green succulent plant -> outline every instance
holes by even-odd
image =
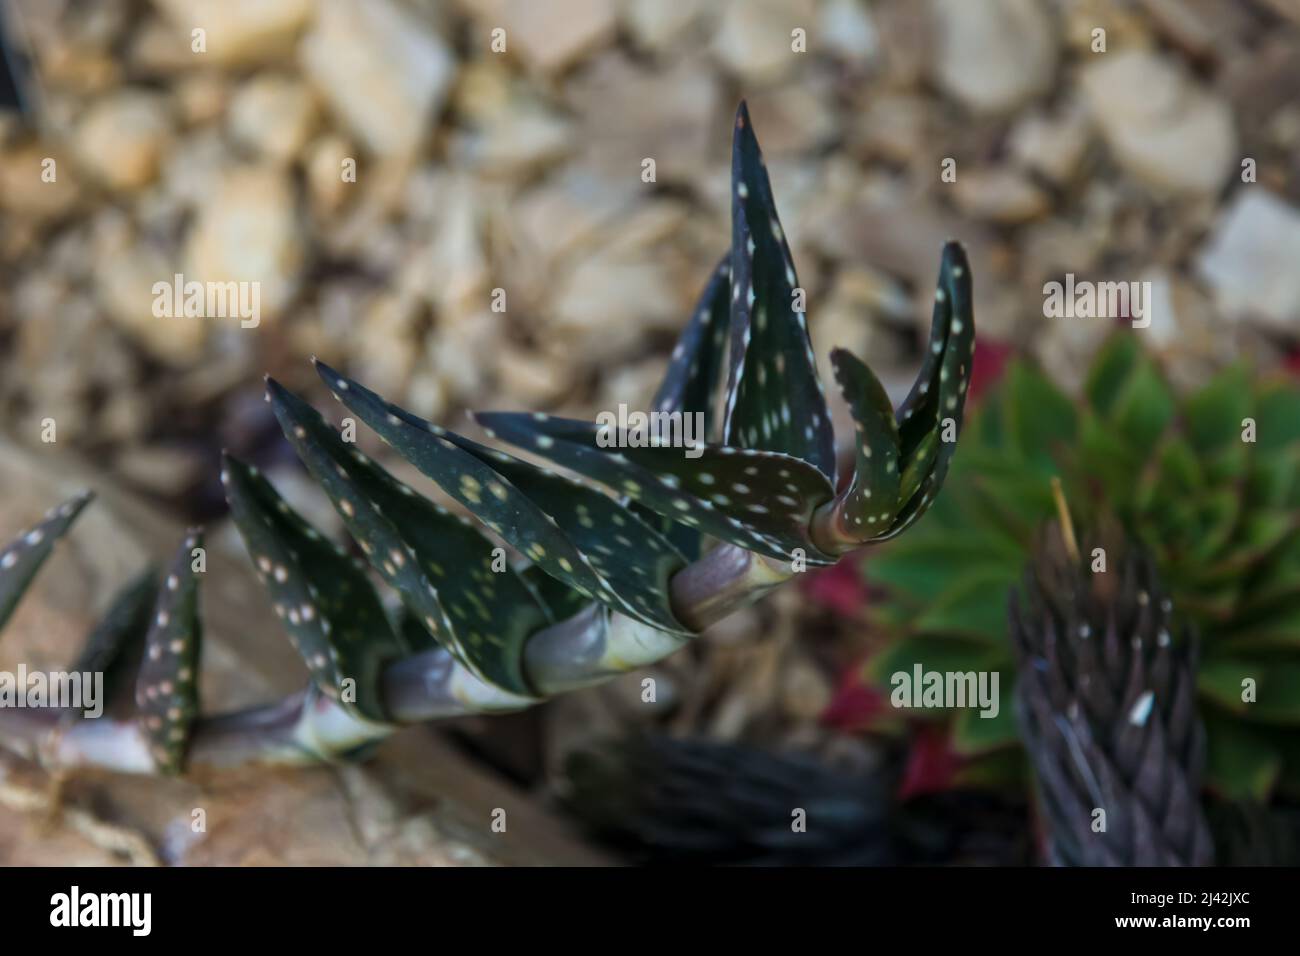
[[[974,410],[942,498],[916,533],[868,556],[864,573],[890,593],[873,613],[888,642],[868,667],[872,681],[921,661],[928,668],[1014,672],[1007,632],[1008,595],[1029,557],[1035,530],[1055,512],[1050,482],[1057,475],[1084,527],[1117,520],[1152,557],[1177,614],[1199,632],[1198,702],[1208,736],[1207,783],[1225,796],[1265,798],[1277,789],[1300,789],[1300,426],[1300,389],[1285,379],[1256,377],[1245,364],[1231,365],[1190,395],[1179,395],[1134,333],[1118,332],[1101,348],[1086,377],[1081,401],[1075,402],[1030,364],[1016,361]],[[955,717],[953,740],[961,753],[1007,765],[1004,748],[1016,745],[1011,680],[1003,680],[1001,713],[991,721],[966,711]]]
[[[660,659],[713,622],[811,566],[832,564],[855,547],[895,537],[933,506],[954,449],[969,383],[974,339],[970,272],[959,244],[943,248],[929,347],[915,387],[896,415],[871,369],[841,349],[833,354],[838,383],[857,420],[857,460],[839,494],[832,422],[817,376],[798,282],[754,132],[743,103],[736,117],[732,155],[732,242],[680,338],[653,411],[704,415],[708,442],[688,450],[606,434],[594,423],[523,413],[478,415],[489,436],[503,439],[580,477],[567,477],[419,418],[321,362],[316,371],[336,400],[478,520],[454,514],[392,476],[300,397],[268,378],[265,396],[291,445],[337,510],[360,554],[329,540],[288,504],[256,468],[227,456],[221,476],[232,516],[275,609],[310,672],[310,685],[289,699],[235,714],[199,716],[201,546],[197,531],[187,537],[159,587],[149,575],[132,583],[91,638],[82,659],[120,680],[124,661],[140,654],[133,715],[123,721],[52,712],[15,722],[0,708],[0,742],[59,767],[94,765],[139,772],[181,772],[189,763],[306,762],[350,754],[406,723],[465,713],[511,711]],[[85,501],[79,497],[0,552],[0,624]],[[380,595],[386,587],[401,602],[391,614]]]

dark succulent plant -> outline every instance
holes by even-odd
[[[571,755],[566,768],[566,807],[594,837],[637,863],[660,864],[837,866],[938,864],[977,865],[1024,865],[1034,862],[1024,804],[981,790],[958,790],[899,798],[900,753],[879,753],[874,765],[843,769],[812,753],[773,753],[747,744],[639,735],[615,740]],[[795,812],[804,812],[797,827]]]
[[[1206,737],[1196,704],[1197,640],[1163,588],[1150,557],[1111,524],[1079,547],[1069,518],[1042,531],[1020,585],[1012,590],[1007,624],[1018,670],[1013,717],[1028,756],[1037,798],[1041,851],[1020,794],[971,785],[924,793],[906,785],[907,769],[900,758],[914,746],[882,735],[865,742],[855,769],[837,768],[810,753],[779,754],[736,743],[635,735],[572,754],[567,765],[565,805],[597,839],[636,862],[765,865],[840,865],[929,863],[1105,866],[1293,865],[1300,842],[1300,819],[1294,809],[1218,799],[1202,793]],[[795,813],[802,813],[802,827],[791,826]]]
[[[196,718],[195,678],[200,649],[198,538],[187,540],[160,587],[150,615],[139,613],[156,588],[150,577],[134,583],[91,639],[85,659],[106,671],[122,672],[133,654],[141,657],[133,719],[81,721],[62,713],[12,726],[0,710],[0,741],[57,766],[98,765],[139,772],[177,772],[192,763],[305,762],[347,754],[407,723],[469,712],[507,711],[651,662],[680,647],[704,627],[810,566],[829,564],[856,547],[898,536],[932,506],[952,457],[969,380],[974,339],[969,270],[960,245],[943,248],[929,348],[916,384],[896,415],[871,369],[844,351],[834,353],[838,383],[857,421],[857,464],[837,495],[833,434],[816,371],[795,273],[755,136],[742,104],[733,138],[732,249],[713,276],[680,339],[653,410],[704,414],[710,439],[695,458],[671,447],[603,447],[595,424],[532,414],[480,414],[488,433],[577,474],[569,478],[423,420],[319,362],[318,374],[338,400],[476,519],[479,526],[421,496],[355,447],[312,407],[270,379],[265,394],[290,443],[338,510],[364,561],[328,540],[285,502],[258,470],[227,456],[222,476],[230,511],[277,612],[312,675],[308,687],[288,700],[241,713]],[[0,623],[85,500],[71,502],[0,553]],[[371,580],[377,578],[400,598],[401,615],[391,618]],[[505,563],[499,541],[523,559]],[[715,397],[726,411],[714,421]]]
[[[980,400],[963,435],[963,450],[928,521],[912,535],[872,554],[864,567],[869,581],[887,588],[890,598],[875,609],[877,624],[895,639],[872,664],[871,680],[921,661],[933,669],[1014,671],[1005,615],[1008,596],[1031,552],[1037,527],[1055,512],[1048,479],[1058,475],[1084,527],[1115,519],[1151,557],[1172,602],[1201,635],[1197,706],[1208,736],[1207,784],[1223,797],[1263,799],[1300,786],[1300,533],[1300,389],[1285,380],[1257,377],[1242,365],[1231,366],[1190,396],[1178,396],[1134,334],[1120,332],[1101,350],[1087,377],[1082,403],[1075,402],[1028,364],[1013,363],[997,387]],[[954,719],[954,745],[978,764],[991,762],[1017,741],[1011,703],[1012,681],[1002,680],[1003,706],[996,720],[982,720],[965,711]]]
[[[712,741],[639,736],[609,742],[601,748],[576,753],[567,761],[568,809],[598,838],[640,863],[727,865],[768,865],[802,863],[821,865],[890,865],[898,861],[889,828],[890,779],[884,774],[854,774],[835,771],[810,755],[778,755],[759,749]]]
[[[1195,702],[1196,648],[1194,635],[1176,625],[1173,603],[1163,591],[1149,560],[1117,539],[1101,545],[1111,560],[1106,571],[1094,571],[1068,536],[1054,526],[1044,537],[1020,589],[1013,592],[1009,615],[1010,637],[1018,658],[1017,709],[1026,747],[1036,778],[1052,861],[1068,865],[1111,866],[1205,865],[1212,861],[1214,844],[1199,799],[1206,743]],[[1081,552],[1091,556],[1094,541]]]

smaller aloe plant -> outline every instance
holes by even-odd
[[[1231,365],[1190,395],[1179,395],[1135,335],[1120,331],[1103,346],[1087,375],[1081,401],[1074,401],[1031,365],[1018,361],[975,407],[963,435],[963,451],[928,522],[914,534],[870,555],[864,573],[890,595],[873,610],[877,623],[892,639],[869,668],[873,681],[921,661],[931,668],[1015,672],[1006,623],[1007,600],[1033,550],[1036,529],[1056,512],[1048,480],[1058,475],[1084,527],[1117,521],[1151,558],[1176,611],[1194,625],[1201,636],[1197,703],[1208,737],[1206,784],[1224,797],[1266,800],[1277,791],[1300,792],[1300,658],[1297,654],[1300,609],[1300,388],[1284,378],[1254,375],[1244,364]],[[992,721],[964,712],[955,719],[954,746],[977,765],[1001,766],[1017,739],[1011,703],[1012,681],[1004,679],[1002,712]]]
[[[1041,543],[1021,588],[1012,595],[1008,626],[1020,665],[1016,694],[1021,728],[1036,776],[1052,861],[1068,865],[1208,865],[1214,850],[1200,795],[1205,756],[1205,734],[1196,707],[1196,637],[1175,622],[1174,605],[1165,595],[1150,560],[1118,540],[1105,542],[1116,564],[1105,573],[1092,572],[1074,541],[1072,531],[1054,526]]]
[[[960,245],[943,248],[929,347],[917,383],[896,416],[870,367],[842,351],[835,354],[838,383],[857,421],[856,464],[837,495],[834,438],[816,371],[798,282],[756,138],[742,103],[733,136],[732,247],[713,274],[679,342],[653,405],[656,411],[703,414],[711,437],[695,458],[664,446],[633,447],[621,433],[614,449],[598,441],[596,425],[537,414],[480,414],[488,433],[576,474],[569,478],[419,418],[322,363],[315,367],[328,390],[394,450],[458,502],[477,524],[421,496],[351,444],[311,406],[271,379],[265,394],[288,440],[341,516],[364,561],[312,528],[255,468],[227,456],[221,474],[230,510],[273,605],[312,676],[307,688],[290,699],[246,712],[199,718],[195,684],[201,631],[192,534],[170,568],[147,624],[137,612],[154,588],[152,578],[135,582],[91,641],[85,658],[104,668],[119,667],[129,647],[144,641],[134,717],[103,728],[25,723],[9,729],[0,711],[0,740],[58,766],[98,765],[139,772],[178,772],[189,764],[223,765],[250,760],[300,763],[347,754],[407,723],[472,712],[508,711],[652,662],[679,648],[708,625],[811,566],[831,564],[853,548],[897,536],[926,512],[940,490],[960,427],[974,341],[969,269]],[[85,500],[76,500],[0,555],[0,615],[4,615]],[[402,611],[390,618],[372,578],[397,593]],[[501,541],[523,558],[511,564]],[[715,421],[715,398],[726,413]]]

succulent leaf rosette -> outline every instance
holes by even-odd
[[[869,667],[871,681],[922,660],[928,668],[1015,671],[1007,629],[1008,597],[1028,560],[1036,529],[1055,512],[1049,481],[1057,475],[1083,526],[1116,520],[1152,558],[1177,618],[1192,625],[1200,637],[1197,704],[1208,735],[1207,784],[1224,796],[1263,798],[1278,790],[1300,790],[1300,475],[1300,389],[1284,378],[1257,377],[1244,364],[1230,366],[1192,394],[1179,395],[1141,344],[1140,332],[1118,331],[1098,353],[1077,403],[1028,363],[1012,363],[997,386],[980,400],[963,435],[963,449],[927,522],[906,538],[868,556],[865,575],[890,595],[874,611],[877,624],[892,640]],[[1010,680],[1002,681],[1004,705],[995,721],[964,712],[954,716],[954,746],[971,757],[990,760],[1018,742]]]
[[[459,504],[464,515],[437,504],[363,453],[309,403],[269,378],[265,397],[308,473],[332,501],[356,547],[329,540],[292,507],[256,468],[228,456],[221,473],[230,512],[276,613],[310,672],[311,684],[294,698],[236,714],[199,717],[196,684],[201,630],[193,535],[170,566],[150,616],[133,613],[154,591],[147,579],[124,594],[116,627],[92,639],[97,665],[110,669],[143,641],[134,719],[95,728],[57,716],[0,729],[0,740],[58,766],[99,765],[140,772],[180,772],[188,763],[307,762],[350,753],[405,723],[471,712],[509,711],[657,660],[683,645],[708,624],[810,567],[832,564],[856,547],[897,537],[934,505],[957,446],[975,339],[969,266],[959,244],[943,248],[930,339],[916,384],[896,413],[872,369],[844,350],[834,352],[835,378],[856,422],[854,465],[838,483],[835,437],[814,362],[801,290],[753,128],[743,103],[736,116],[732,153],[732,240],[681,336],[652,411],[703,415],[709,440],[691,449],[602,437],[597,424],[534,413],[479,413],[486,435],[564,469],[558,472],[422,419],[324,363],[315,363],[320,378],[342,407]],[[0,552],[0,623],[84,502],[78,498]],[[392,614],[380,596],[387,588],[401,609]]]

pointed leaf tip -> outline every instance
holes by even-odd
[[[380,685],[382,669],[389,661],[406,655],[409,649],[395,632],[362,566],[320,533],[287,504],[257,469],[228,456],[222,474],[231,513],[257,570],[291,639],[319,690],[362,719],[379,722],[387,721]]]
[[[0,629],[8,621],[23,594],[53,549],[54,545],[68,530],[84,508],[93,498],[93,492],[83,491],[47,512],[41,521],[16,537],[0,550]]]
[[[818,377],[806,321],[807,297],[799,282],[777,211],[766,168],[744,104],[738,110],[732,157],[732,212],[730,361],[725,408],[724,438],[728,445],[787,454],[810,463],[833,481],[835,476],[834,439],[829,413]]]
[[[102,673],[104,684],[102,698],[106,711],[119,699],[126,697],[135,674],[132,664],[139,656],[148,632],[159,591],[158,569],[151,566],[132,579],[117,592],[108,610],[89,634],[77,659],[68,669],[73,673]]]
[[[658,629],[690,633],[673,615],[667,592],[667,577],[683,562],[679,553],[657,532],[604,493],[479,444],[406,411],[322,364],[321,375],[346,405],[380,435],[383,440],[456,499],[481,522],[552,576],[591,598]],[[531,418],[544,421],[548,417],[536,412]]]
[[[931,328],[922,366],[914,385],[898,411],[902,508],[886,538],[898,535],[922,516],[938,494],[957,446],[973,367],[975,332],[971,273],[963,246],[953,240],[943,246]]]
[[[149,742],[150,751],[159,770],[167,774],[177,774],[182,770],[191,727],[198,714],[198,673],[201,645],[201,623],[198,611],[198,580],[193,568],[192,550],[201,545],[201,535],[192,532],[184,541],[171,562],[155,603],[136,684],[138,720]]]
[[[837,348],[831,351],[832,366],[837,384],[854,420],[856,456],[852,479],[828,510],[824,519],[830,526],[819,528],[819,539],[825,538],[824,547],[830,548],[835,541],[838,550],[861,544],[888,532],[902,503],[899,499],[901,476],[899,463],[898,430],[892,405],[883,386],[869,367],[847,350]]]
[[[484,681],[518,696],[523,706],[534,694],[523,671],[523,645],[532,632],[549,623],[545,610],[530,589],[489,540],[468,522],[415,492],[353,446],[346,443],[312,407],[278,384],[272,384],[272,406],[287,438],[330,499],[377,573],[397,591],[411,618],[456,659]]]

